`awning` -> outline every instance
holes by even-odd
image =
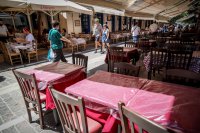
[[[26,8],[29,8],[30,10],[41,11],[71,11],[81,13],[92,15],[93,13],[92,11],[80,5],[70,1],[64,0],[30,0],[3,0],[5,1],[0,1],[0,7],[3,8],[8,8],[4,10],[13,11],[19,11],[20,9],[22,10]]]
[[[91,5],[91,6],[94,10],[94,12],[103,13],[107,14],[120,16],[124,16],[124,11],[122,11],[115,9],[109,8],[98,6]]]

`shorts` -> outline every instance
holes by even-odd
[[[100,41],[100,36],[95,36],[95,41]]]
[[[107,39],[102,39],[102,43],[109,43],[110,42],[109,39],[105,40]]]
[[[139,38],[139,36],[133,36],[133,42],[136,43],[138,42]]]

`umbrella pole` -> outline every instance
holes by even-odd
[[[32,28],[31,20],[30,15],[31,15],[29,11],[27,11],[27,14],[29,25],[31,33],[33,33]]]
[[[72,17],[73,29],[74,34],[75,33],[74,26],[74,22],[73,15],[73,11],[72,13]]]
[[[16,32],[16,28],[14,19],[14,15],[11,15],[13,24],[14,29]]]
[[[51,18],[51,22],[52,24],[54,20],[53,17],[54,16],[53,13],[52,9],[50,13]]]

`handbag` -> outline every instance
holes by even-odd
[[[53,61],[53,60],[55,56],[55,55],[52,48],[50,48],[48,52],[48,53],[47,57],[48,61]]]

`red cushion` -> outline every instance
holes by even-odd
[[[101,133],[102,127],[102,125],[96,121],[88,117],[86,117],[88,126],[88,129],[89,133]],[[81,130],[81,133],[83,133],[83,129],[82,125],[81,116],[79,112],[77,112],[77,114],[80,126]],[[72,115],[74,122],[75,126],[78,127],[76,125],[75,118],[74,114],[72,114]],[[67,126],[66,124],[65,126]]]

